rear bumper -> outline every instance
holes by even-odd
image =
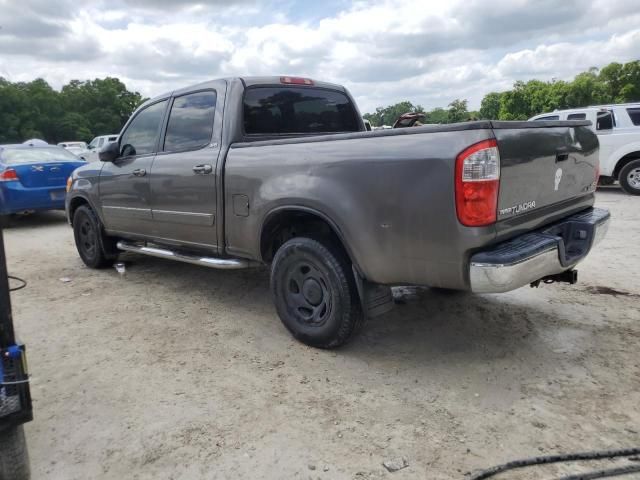
[[[610,221],[609,210],[592,208],[565,218],[558,222],[539,231],[522,235],[496,245],[488,250],[475,253],[471,258],[469,273],[471,290],[476,293],[498,293],[510,291],[531,283],[550,275],[559,274],[576,266],[605,235]]]
[[[8,214],[21,212],[27,210],[40,210],[63,209],[65,205],[65,186],[27,188],[18,182],[5,182],[0,185],[0,214]]]

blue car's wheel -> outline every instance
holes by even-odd
[[[115,257],[114,240],[104,234],[102,226],[95,214],[90,207],[83,205],[76,210],[73,219],[74,238],[78,252],[81,258],[86,265],[91,268],[103,268],[109,266]]]

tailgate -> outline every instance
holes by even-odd
[[[596,187],[596,177],[599,166],[598,153],[598,139],[594,132],[589,128],[590,122],[578,121],[552,121],[548,122],[492,122],[499,150],[501,164],[497,224],[522,215],[528,220],[552,215],[554,205],[565,205],[573,200],[593,194]]]

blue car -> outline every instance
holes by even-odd
[[[66,192],[66,182],[72,171],[86,163],[71,153],[60,147],[52,145],[35,145],[17,144],[19,145],[0,145],[0,215],[6,215],[28,211],[41,210],[64,209],[64,204]]]

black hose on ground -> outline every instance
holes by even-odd
[[[535,457],[529,459],[517,460],[500,465],[495,466],[472,475],[469,480],[483,480],[506,471],[536,465],[542,465],[554,463],[587,460],[594,460],[630,456],[640,454],[640,448],[630,448],[626,449],[603,451],[584,452],[580,453],[555,455]],[[574,480],[578,479],[605,478],[603,477],[590,477],[584,476],[590,474],[581,474],[581,476],[562,478]],[[617,473],[614,475],[620,475],[624,473]],[[640,471],[640,469],[632,471]]]
[[[27,282],[21,278],[9,275],[7,275],[8,278],[15,281],[21,282],[22,283],[18,287],[10,288],[9,291],[12,292],[25,288],[27,286]]]
[[[597,471],[580,474],[574,474],[567,476],[562,477],[556,480],[591,480],[609,477],[624,475],[637,472],[640,472],[640,465],[630,465],[627,466],[609,469],[605,469]]]

